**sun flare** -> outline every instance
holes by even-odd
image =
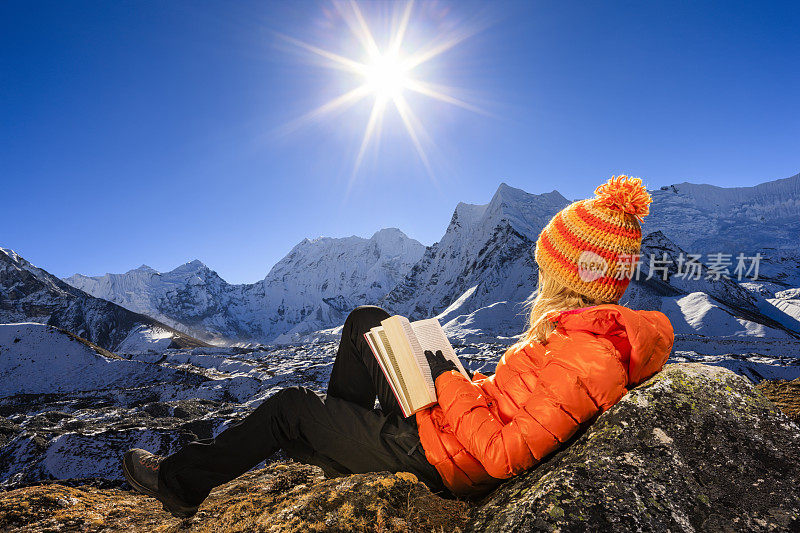
[[[372,109],[369,116],[347,188],[348,192],[361,165],[367,148],[373,140],[379,136],[385,113],[391,106],[397,112],[420,159],[432,180],[433,172],[424,143],[429,143],[428,135],[404,95],[409,91],[420,94],[435,100],[480,113],[484,111],[448,93],[446,89],[414,77],[414,69],[447,51],[470,35],[467,31],[455,32],[451,35],[441,37],[432,44],[413,54],[404,55],[403,46],[414,2],[410,1],[403,6],[399,20],[388,39],[389,45],[382,50],[378,45],[373,33],[355,0],[344,3],[338,1],[333,4],[363,48],[366,60],[356,60],[287,36],[282,38],[324,59],[327,66],[358,76],[361,84],[356,87],[293,121],[289,126],[296,127],[341,109],[347,108],[366,98],[373,98]]]

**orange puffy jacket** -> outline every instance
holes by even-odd
[[[637,311],[615,304],[602,304],[583,308],[563,311],[555,315],[556,327],[545,346],[536,342],[528,343],[519,349],[509,348],[498,363],[495,374],[489,377],[476,373],[472,382],[456,371],[445,372],[435,380],[439,404],[415,413],[420,439],[428,461],[436,467],[447,487],[459,496],[486,492],[501,481],[532,467],[570,438],[580,427],[616,403],[629,389],[662,369],[671,352],[674,336],[672,327],[666,315],[657,311]]]

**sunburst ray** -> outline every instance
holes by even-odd
[[[449,93],[446,87],[416,78],[412,74],[415,68],[445,53],[474,33],[462,28],[416,53],[410,55],[403,53],[403,44],[408,32],[414,4],[412,0],[403,5],[396,25],[388,37],[388,46],[383,50],[378,46],[375,36],[359,6],[354,0],[344,2],[336,1],[333,5],[365,52],[366,61],[359,61],[288,36],[282,36],[289,42],[327,61],[328,66],[353,74],[361,78],[361,85],[292,121],[291,130],[338,110],[344,110],[372,95],[374,100],[354,162],[345,196],[348,194],[358,172],[363,164],[366,152],[371,143],[380,136],[384,116],[388,107],[393,107],[399,116],[419,158],[432,181],[436,183],[432,165],[425,145],[434,146],[432,141],[404,95],[408,91],[473,112],[487,114],[484,110]]]

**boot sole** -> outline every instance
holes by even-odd
[[[129,484],[138,492],[155,498],[162,503],[163,509],[177,518],[188,518],[196,514],[198,507],[190,508],[176,509],[170,508],[164,498],[158,493],[138,483],[130,472],[127,465],[127,462],[124,458],[122,468],[124,476]]]

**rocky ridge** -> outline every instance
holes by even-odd
[[[0,324],[7,323],[34,322],[62,328],[103,348],[113,351],[145,351],[149,349],[184,348],[208,346],[206,343],[180,332],[148,316],[133,312],[116,304],[90,295],[66,283],[44,270],[33,265],[12,250],[0,248]]]
[[[124,490],[84,486],[42,485],[0,493],[0,531],[432,531],[598,531],[621,530],[654,531],[796,531],[800,525],[800,428],[745,378],[721,367],[680,363],[667,365],[659,374],[637,387],[537,467],[504,483],[486,497],[471,501],[447,499],[432,494],[409,473],[373,473],[325,479],[316,467],[281,461],[252,472],[214,491],[195,517],[181,521],[161,512],[156,501]]]

